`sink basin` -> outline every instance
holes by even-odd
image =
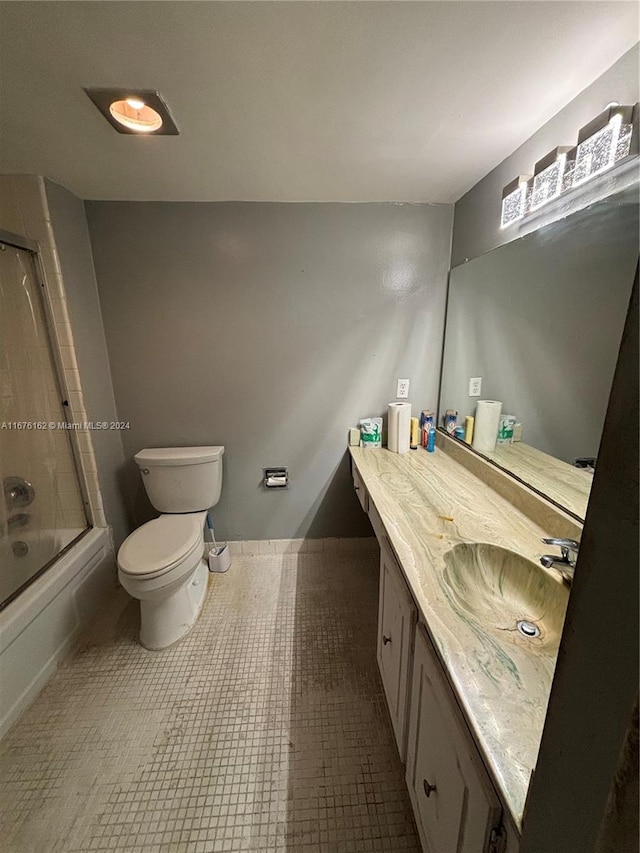
[[[455,546],[444,555],[445,566],[442,577],[442,585],[452,606],[467,621],[475,622],[475,627],[489,632],[501,642],[513,643],[535,654],[553,656],[557,654],[568,598],[568,590],[539,565],[507,549],[486,543],[464,543]]]

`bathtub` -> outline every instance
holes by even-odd
[[[54,673],[58,663],[80,631],[89,623],[101,603],[117,586],[116,567],[108,529],[94,528],[89,530],[11,602],[0,613],[0,738],[11,727]],[[36,559],[40,545],[34,540],[32,559]],[[13,564],[9,564],[9,571],[18,571]],[[30,554],[16,560],[28,559]]]
[[[0,603],[8,598],[34,575],[38,574],[43,566],[72,542],[83,532],[83,528],[71,529],[63,529],[56,531],[31,531],[27,528],[20,528],[6,536],[0,538]]]

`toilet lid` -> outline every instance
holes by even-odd
[[[201,543],[203,526],[202,513],[188,514],[162,515],[158,518],[144,524],[127,537],[118,551],[118,564],[121,570],[128,574],[139,575],[160,573],[167,571],[182,560]]]

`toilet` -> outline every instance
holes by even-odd
[[[140,642],[144,647],[154,650],[164,649],[184,637],[195,623],[204,603],[208,580],[208,566],[205,556],[204,532],[208,510],[218,503],[221,494],[224,446],[196,447],[160,448],[143,449],[134,456],[150,501],[162,515],[144,524],[128,536],[119,549],[117,557],[119,582],[130,595],[140,600]]]

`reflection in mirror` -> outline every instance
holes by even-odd
[[[585,516],[593,470],[584,460],[596,460],[621,338],[638,259],[639,245],[638,187],[633,187],[451,270],[439,413],[449,409],[457,410],[460,424],[466,415],[474,415],[478,398],[469,397],[469,378],[482,377],[482,399],[502,401],[502,414],[514,415],[521,428],[516,430],[514,443],[497,444],[494,451],[481,454],[553,500],[582,521]]]

